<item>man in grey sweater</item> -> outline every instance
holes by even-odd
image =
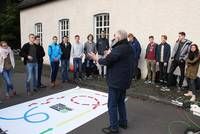
[[[79,79],[79,78],[82,79],[82,59],[84,55],[84,46],[81,42],[80,44],[80,37],[79,35],[75,35],[75,44],[72,45],[71,54],[72,60],[73,58],[74,72],[74,79],[75,81]]]

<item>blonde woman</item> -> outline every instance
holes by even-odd
[[[13,52],[9,46],[8,47],[7,42],[3,41],[1,41],[0,44],[0,72],[2,75],[5,82],[6,92],[6,99],[10,99],[10,90],[12,94],[11,96],[15,96],[16,95],[16,91],[14,89],[12,79],[12,70],[15,66],[15,64]]]

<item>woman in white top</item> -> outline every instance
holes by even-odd
[[[14,89],[12,79],[12,73],[11,73],[13,68],[15,67],[15,64],[13,52],[9,46],[8,47],[7,42],[3,41],[1,41],[0,44],[0,72],[2,75],[5,82],[6,94],[6,99],[9,99],[10,97],[10,90],[12,94],[11,96],[15,96],[16,95],[16,91]]]

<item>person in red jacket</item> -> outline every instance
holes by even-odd
[[[147,65],[148,73],[148,77],[147,81],[144,82],[147,84],[155,84],[156,70],[156,53],[157,45],[154,41],[154,36],[149,36],[149,43],[146,49],[146,53],[145,57]]]

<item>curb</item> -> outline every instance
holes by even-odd
[[[137,93],[133,93],[133,95],[132,93],[130,97],[127,93],[127,95],[131,98],[145,99],[161,103],[163,104],[175,106],[175,105],[171,103],[172,102],[166,99],[162,99],[159,97],[154,96],[145,94]],[[100,89],[101,91],[105,91],[107,90],[104,90],[108,88],[104,86],[101,86],[94,84],[80,83],[80,86],[93,87],[91,88]]]

